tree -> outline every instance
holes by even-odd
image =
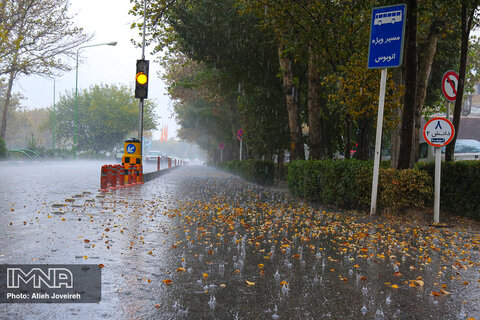
[[[79,151],[92,151],[97,152],[110,151],[116,146],[120,145],[128,133],[138,130],[138,101],[132,96],[133,89],[123,85],[95,85],[78,93],[78,124],[77,139]],[[56,106],[56,134],[58,142],[66,147],[73,144],[75,96],[73,92],[61,96]],[[151,130],[156,128],[156,122],[154,118],[155,103],[151,100],[146,100],[144,106],[144,130]],[[48,122],[47,127],[52,126]]]
[[[414,110],[417,88],[417,68],[418,64],[417,49],[417,0],[408,0],[407,3],[406,28],[406,34],[405,73],[405,90],[404,105],[402,115],[400,138],[400,150],[397,168],[400,169],[406,169],[411,167],[411,156],[413,140],[414,116]]]
[[[352,56],[345,66],[339,67],[339,72],[331,75],[328,80],[333,83],[338,82],[338,86],[336,92],[332,92],[329,97],[334,104],[335,108],[341,108],[341,114],[345,117],[344,121],[355,125],[357,132],[356,141],[358,145],[356,150],[355,157],[362,160],[368,160],[370,156],[370,143],[373,139],[374,120],[378,112],[378,88],[380,80],[380,75],[379,70],[365,70],[367,58],[366,53]],[[393,110],[399,108],[401,103],[401,96],[403,93],[403,87],[399,86],[394,82],[392,73],[389,72],[386,87],[384,119],[386,128],[393,128],[397,123]],[[345,156],[349,158],[350,148],[350,143],[346,143]],[[350,139],[350,132],[348,131],[343,133],[346,139]]]
[[[74,49],[91,38],[91,37],[83,33],[82,29],[73,26],[72,17],[68,15],[69,0],[3,0],[0,7],[0,31],[3,31],[0,41],[0,73],[8,76],[7,90],[3,107],[0,136],[5,139],[8,111],[10,106],[11,94],[14,81],[19,75],[50,75],[56,70],[70,70],[69,66],[62,58],[73,57],[75,53]]]
[[[11,149],[26,148],[29,140],[34,140],[39,148],[49,148],[51,145],[51,126],[45,128],[44,124],[47,120],[50,113],[48,109],[39,109],[27,110],[20,108],[18,110],[10,111],[9,120],[9,125],[7,129],[6,135],[8,143],[8,147]]]
[[[479,0],[473,0],[471,1],[462,1],[461,8],[461,50],[459,74],[459,79],[457,89],[457,95],[455,103],[453,118],[453,124],[456,129],[453,139],[447,146],[446,148],[445,161],[452,161],[457,137],[460,126],[460,119],[463,102],[463,96],[465,84],[465,79],[467,66],[468,48],[471,28],[475,25],[475,15],[479,4]]]
[[[181,1],[153,4],[146,10],[152,14],[147,30],[153,35],[157,50],[169,48],[165,64],[168,71],[168,77],[172,76],[170,87],[175,89],[171,97],[184,93],[176,105],[176,109],[183,113],[177,120],[186,125],[191,125],[182,119],[191,113],[195,114],[196,110],[201,107],[218,115],[226,112],[226,118],[220,117],[218,121],[226,121],[225,125],[207,125],[205,132],[210,132],[214,138],[232,142],[225,147],[238,143],[235,132],[242,127],[246,131],[244,146],[253,154],[267,157],[288,145],[288,131],[285,131],[286,123],[286,113],[285,102],[278,96],[283,94],[281,81],[277,76],[279,68],[277,48],[271,42],[272,34],[267,31],[256,28],[259,19],[251,14],[239,14],[234,0],[224,1],[202,1],[201,5],[195,1]],[[134,6],[134,12],[141,15],[141,6]],[[191,68],[195,71],[189,76],[183,72]],[[269,125],[264,126],[258,125],[262,118]],[[177,56],[182,56],[183,61],[177,60]],[[187,134],[187,129],[179,131]],[[166,22],[170,28],[164,28]],[[219,141],[214,141],[215,148]],[[220,132],[213,132],[215,128]],[[224,136],[228,131],[228,137]]]

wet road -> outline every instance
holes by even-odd
[[[285,193],[265,189],[211,168],[190,166],[179,168],[146,184],[101,195],[97,191],[100,162],[58,163],[54,168],[47,164],[3,165],[0,173],[7,181],[2,187],[2,200],[0,204],[0,263],[49,263],[102,264],[102,302],[94,304],[0,304],[0,314],[13,319],[79,318],[84,319],[396,319],[480,319],[480,292],[479,235],[447,229],[430,229],[391,225],[385,222],[359,218],[327,212],[291,198]]]

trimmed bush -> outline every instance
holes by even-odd
[[[423,208],[425,205],[430,204],[433,197],[433,189],[432,178],[425,172],[412,169],[403,170],[387,169],[381,169],[379,180],[379,202],[383,207],[398,210],[404,210],[410,208]]]
[[[275,174],[275,166],[273,161],[268,161],[251,159],[239,161],[241,160],[230,161],[224,162],[219,164],[218,167],[233,174],[243,177],[245,180],[256,183],[264,185],[273,185]]]
[[[0,159],[2,158],[6,158],[7,154],[7,150],[6,145],[4,140],[0,137]]]
[[[455,214],[480,220],[480,198],[478,195],[480,188],[480,161],[457,161],[455,162],[442,162],[441,171],[441,193],[440,200],[441,209]],[[433,186],[435,167],[434,161],[427,163],[418,163],[416,168],[427,173],[431,177]]]
[[[370,207],[373,163],[354,159],[339,161],[328,160],[314,161],[293,161],[288,166],[287,176],[289,189],[292,194],[314,201],[318,201],[325,204],[330,204],[345,208],[366,209]],[[421,208],[431,201],[432,191],[432,184],[430,176],[424,172],[413,170],[397,170],[380,168],[378,203],[378,208],[401,210],[409,208]]]

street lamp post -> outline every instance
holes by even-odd
[[[84,48],[100,46],[104,45],[115,46],[118,44],[115,40],[114,42],[112,42],[97,44],[79,47],[77,50],[76,57],[76,74],[75,95],[75,108],[74,127],[73,146],[73,150],[74,158],[76,158],[77,152],[77,128],[78,124],[77,119],[77,109],[78,87],[78,69],[79,53],[80,49],[84,49]]]
[[[53,79],[53,111],[52,128],[52,152],[54,152],[55,144],[55,111],[56,113],[55,106],[55,78],[51,78]]]

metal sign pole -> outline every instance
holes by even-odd
[[[446,115],[447,120],[451,120],[449,119],[450,111],[450,103],[451,102],[447,101],[446,114]]]
[[[223,162],[223,149],[221,149],[221,162]]]
[[[381,145],[382,137],[383,117],[384,111],[385,89],[386,87],[387,69],[383,68],[381,72],[380,90],[379,99],[377,119],[376,141],[375,146],[374,165],[372,186],[371,203],[371,207],[370,214],[373,215],[376,213],[376,209],[378,186],[379,169],[380,161]]]
[[[242,160],[242,140],[240,140],[240,155],[239,159]]]
[[[436,146],[435,150],[436,154],[435,155],[435,165],[434,198],[434,223],[439,223],[440,205],[440,194],[441,166],[441,148]]]
[[[423,137],[427,143],[435,148],[435,163],[434,186],[434,223],[439,223],[440,209],[441,174],[441,163],[442,159],[441,152],[441,148],[447,145],[452,141],[455,134],[455,129],[452,123],[444,117],[436,117],[429,120],[425,125],[423,131]]]

